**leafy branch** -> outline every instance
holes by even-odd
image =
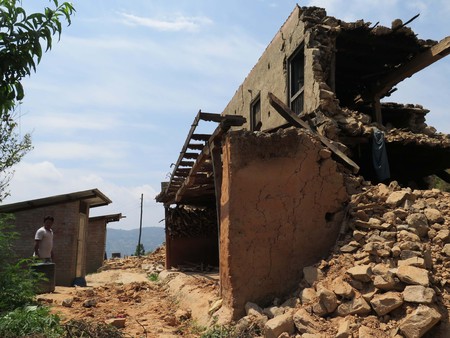
[[[36,66],[41,60],[43,53],[42,45],[45,44],[45,52],[52,48],[53,37],[56,33],[59,39],[62,31],[61,18],[67,21],[69,26],[71,23],[71,16],[75,10],[71,3],[66,2],[59,4],[58,0],[52,0],[54,8],[46,7],[43,13],[35,13],[28,15],[22,6],[21,8],[22,0],[0,0],[0,112],[1,116],[11,110],[14,106],[16,101],[22,100],[24,96],[24,91],[21,82],[22,78],[36,71]]]

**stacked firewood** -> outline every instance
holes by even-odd
[[[210,236],[218,233],[218,230],[216,210],[211,208],[193,208],[184,206],[176,206],[178,207],[166,209],[166,233],[172,238],[195,237],[201,237]]]

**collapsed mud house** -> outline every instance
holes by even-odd
[[[337,239],[350,195],[356,191],[363,179],[374,183],[395,180],[402,184],[421,185],[427,176],[437,175],[448,181],[449,177],[445,170],[450,167],[450,139],[425,123],[426,109],[418,105],[380,102],[395,90],[395,85],[450,53],[450,36],[439,42],[418,39],[412,30],[399,20],[394,21],[391,28],[360,21],[349,23],[327,16],[324,9],[297,6],[271,42],[221,114],[197,113],[168,183],[164,182],[156,201],[164,203],[166,215],[166,268],[175,267],[194,262],[219,266],[221,291],[225,308],[236,318],[242,315],[247,300],[262,304],[295,288],[302,276],[302,268],[325,256]],[[197,134],[196,127],[204,121],[215,121],[219,124],[212,134]]]

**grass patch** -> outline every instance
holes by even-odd
[[[159,275],[156,273],[150,273],[152,274],[148,275],[148,279],[153,282],[158,282],[159,280]]]
[[[226,338],[233,337],[234,332],[234,328],[230,326],[222,326],[214,325],[201,335],[201,338]]]

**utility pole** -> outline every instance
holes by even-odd
[[[140,218],[140,222],[139,235],[137,251],[138,251],[138,257],[142,256],[141,255],[141,240],[142,228],[142,224],[143,206],[143,194],[141,194],[141,203]]]

